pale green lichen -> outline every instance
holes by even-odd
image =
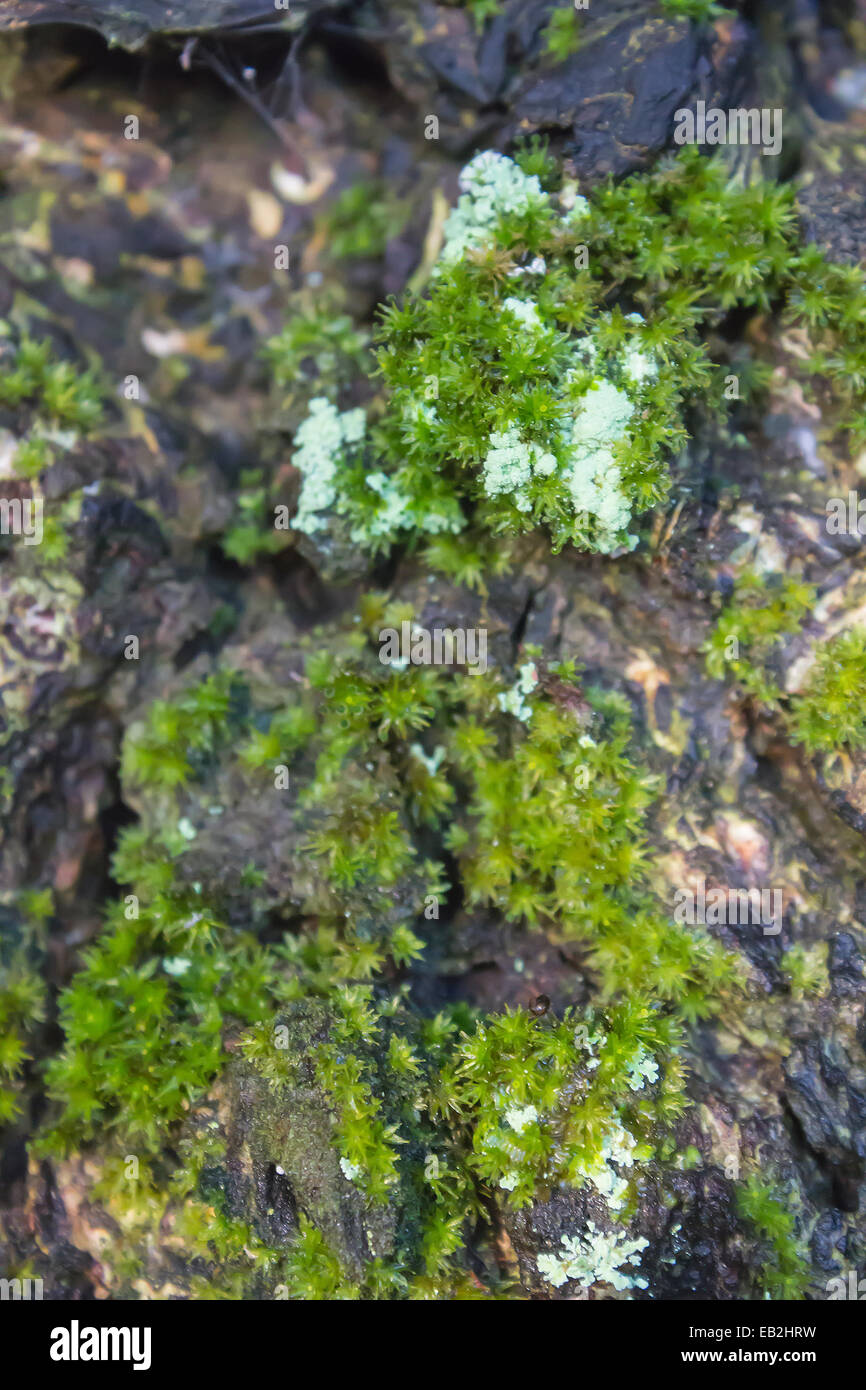
[[[164,957],[162,961],[162,966],[166,973],[176,978],[180,978],[187,974],[190,968],[192,963],[189,958],[177,956],[179,957]]]
[[[413,742],[409,748],[410,753],[424,766],[431,777],[435,777],[446,754],[445,748],[439,744],[431,755],[427,754],[419,742]],[[397,664],[392,661],[392,665]]]
[[[505,493],[512,494],[516,505],[523,511],[529,510],[530,502],[525,490],[534,475],[549,476],[556,468],[555,456],[522,439],[518,428],[512,427],[505,431],[494,433],[491,437],[489,450],[483,464],[484,485],[487,495],[492,497]]]
[[[532,707],[526,700],[538,684],[538,674],[534,662],[527,662],[519,668],[519,677],[515,685],[505,692],[500,692],[498,696],[499,707],[503,712],[510,713],[526,724],[531,719]]]
[[[382,498],[384,505],[374,517],[363,527],[353,528],[352,539],[360,543],[366,536],[385,535],[406,524],[411,505],[411,499],[403,493],[384,472],[374,472],[366,476],[366,484]]]
[[[531,300],[522,300],[515,297],[509,297],[503,303],[503,309],[512,314],[521,326],[537,332],[544,331],[545,326],[541,320],[537,306]]]
[[[642,1090],[647,1080],[652,1086],[658,1079],[659,1071],[657,1061],[640,1049],[638,1053],[626,1066],[630,1086],[632,1090]]]
[[[544,206],[549,201],[537,177],[527,175],[511,159],[492,151],[486,151],[477,155],[463,170],[460,177],[461,197],[444,224],[445,242],[439,264],[452,262],[461,258],[467,250],[482,243],[502,217],[510,213],[523,213],[534,204]]]
[[[529,1125],[535,1123],[538,1118],[538,1112],[535,1106],[531,1105],[522,1106],[518,1105],[511,1105],[504,1112],[503,1119],[517,1134],[521,1134]]]
[[[573,1278],[586,1288],[596,1283],[607,1283],[618,1291],[647,1287],[647,1280],[622,1271],[623,1265],[640,1265],[640,1254],[650,1243],[643,1237],[628,1241],[619,1233],[602,1233],[590,1219],[583,1235],[563,1236],[562,1249],[559,1254],[540,1254],[537,1259],[538,1271],[551,1286],[558,1288]]]
[[[625,392],[604,379],[598,379],[584,397],[570,430],[571,458],[568,475],[571,496],[576,510],[596,517],[599,524],[597,548],[605,553],[616,547],[619,534],[631,520],[631,506],[621,487],[621,473],[611,447],[626,437],[635,406]],[[636,543],[636,538],[630,537],[631,544]]]
[[[340,462],[361,443],[366,429],[364,411],[358,408],[341,413],[323,396],[310,400],[309,413],[296,432],[293,460],[303,479],[297,514],[294,520],[295,529],[311,534],[324,528],[326,522],[322,514],[337,501],[335,478]]]
[[[627,1192],[627,1182],[612,1165],[631,1169],[635,1160],[636,1139],[617,1121],[613,1121],[605,1131],[600,1150],[592,1163],[579,1166],[576,1172],[591,1183],[605,1199],[612,1210],[617,1211],[624,1205]]]
[[[627,438],[637,403],[626,391],[599,372],[575,405],[570,404],[566,394],[577,375],[598,362],[598,349],[591,337],[578,340],[571,349],[576,367],[565,376],[561,410],[568,418],[561,431],[558,446],[559,456],[523,438],[517,424],[492,434],[483,466],[484,492],[491,498],[507,495],[521,513],[532,510],[531,481],[558,474],[566,488],[575,512],[596,519],[595,547],[608,554],[622,544],[623,534],[633,514],[613,447]],[[657,373],[658,366],[651,355],[630,344],[617,361],[623,383],[637,390]],[[525,329],[537,332],[550,331],[540,317],[535,303],[509,297],[503,305]],[[630,322],[642,322],[641,315],[629,315]],[[629,535],[628,544],[633,547],[638,538]]]

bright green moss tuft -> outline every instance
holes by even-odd
[[[688,1023],[717,1009],[734,982],[731,962],[707,935],[671,923],[652,900],[643,863],[643,819],[653,788],[630,761],[628,707],[618,698],[580,687],[570,665],[545,671],[531,651],[514,676],[382,663],[376,634],[411,615],[372,595],[354,622],[324,645],[309,643],[305,679],[275,710],[258,711],[239,677],[224,671],[153,707],[126,736],[122,777],[142,809],[140,824],[123,831],[113,868],[125,891],[59,1002],[66,1044],[45,1070],[55,1111],[41,1151],[61,1151],[100,1135],[104,1144],[156,1156],[229,1062],[226,1038],[239,1039],[246,1063],[277,1094],[299,1084],[298,1057],[313,1056],[315,1084],[327,1100],[341,1176],[373,1210],[397,1205],[401,1213],[395,1256],[349,1276],[320,1230],[304,1228],[283,1272],[289,1297],[474,1297],[459,1254],[490,1193],[516,1207],[546,1196],[560,1183],[591,1189],[619,1222],[636,1196],[633,1183],[684,1106],[681,1046]],[[581,946],[600,1001],[592,1010],[538,1020],[523,1011],[481,1020],[461,1005],[428,1017],[412,1007],[399,977],[437,933],[453,875],[462,898]],[[276,764],[290,764],[297,777],[284,852],[298,884],[294,926],[276,946],[255,940],[269,884],[256,864],[232,873],[251,930],[230,926],[229,901],[183,870],[203,828],[189,818],[216,779],[227,777],[242,805],[245,786],[260,799]],[[256,1280],[271,1256],[217,1209],[217,1234],[207,1238],[195,1201],[186,1216],[195,1239],[224,1242],[224,1297]],[[293,1053],[274,1046],[274,1029],[309,1010],[317,1043]]]
[[[749,571],[743,574],[704,648],[709,672],[719,678],[731,673],[746,692],[774,708],[782,715],[791,740],[803,746],[809,754],[828,753],[843,747],[853,751],[866,747],[866,717],[863,712],[866,695],[866,629],[857,626],[818,643],[803,686],[788,696],[784,690],[779,660],[784,639],[798,633],[817,599],[814,587],[794,577],[777,575],[761,576]]]
[[[297,461],[304,474],[300,529],[328,533],[338,515],[354,543],[373,553],[398,542],[425,543],[429,558],[456,567],[463,546],[473,554],[481,536],[509,537],[543,527],[556,550],[568,543],[607,553],[636,545],[639,515],[663,501],[669,489],[669,460],[687,439],[686,410],[724,408],[724,367],[712,360],[705,340],[733,309],[781,310],[787,321],[807,326],[814,344],[807,370],[828,373],[847,410],[843,423],[858,431],[866,288],[860,271],[834,267],[812,246],[799,251],[792,189],[759,182],[745,187],[729,178],[724,163],[689,149],[655,171],[597,189],[588,203],[570,183],[562,184],[537,140],[512,160],[491,151],[477,155],[461,174],[461,195],[444,226],[444,246],[426,292],[386,307],[378,346],[385,407],[348,451],[321,433],[322,457],[312,467],[306,448],[311,419],[300,425]]]
[[[756,1281],[760,1292],[766,1297],[783,1300],[804,1298],[808,1284],[808,1270],[802,1245],[796,1236],[796,1222],[787,1195],[763,1177],[752,1175],[737,1190],[737,1205],[740,1216],[755,1229],[766,1250],[766,1262],[759,1268]]]
[[[47,422],[86,431],[93,428],[102,416],[101,395],[93,372],[76,369],[71,363],[58,361],[54,358],[49,340],[39,342],[24,335],[15,348],[6,343],[0,363],[0,404],[11,407],[27,405]],[[24,467],[34,466],[33,455],[27,454]]]
[[[20,957],[7,964],[0,964],[0,1128],[21,1113],[21,1095],[24,1067],[31,1055],[28,1051],[28,1040],[34,1028],[44,1019],[45,987],[38,973]]]
[[[717,0],[659,0],[661,10],[667,15],[676,18],[683,17],[698,22],[708,22],[716,18],[733,12],[730,8],[717,3]]]
[[[487,19],[500,14],[502,10],[502,0],[444,0],[447,4],[468,10],[472,16],[476,26],[479,31],[483,29]]]
[[[788,948],[784,953],[781,960],[782,974],[788,983],[792,996],[798,1000],[813,994],[825,994],[829,987],[829,978],[827,962],[828,945],[825,941],[810,947],[806,947],[798,943]]]
[[[717,988],[731,978],[727,960],[706,935],[678,930],[659,913],[647,889],[643,853],[643,814],[652,797],[652,787],[627,758],[630,724],[624,699],[590,689],[575,703],[572,668],[563,667],[557,701],[537,692],[529,697],[529,716],[523,735],[516,735],[523,709],[509,726],[509,742],[494,740],[484,718],[484,687],[479,683],[470,713],[456,722],[449,741],[459,780],[466,790],[467,819],[454,823],[447,840],[459,863],[469,903],[490,904],[511,919],[551,930],[567,939],[583,943],[609,995],[641,987],[666,1000],[675,1000],[690,1017],[700,1016]]]
[[[233,692],[239,689],[233,673],[218,673],[174,701],[155,701],[149,712],[146,727],[127,738],[124,748],[123,775],[132,782],[168,790],[186,783],[192,773],[193,764],[214,753],[220,740],[228,737],[230,732],[229,717],[232,706]]]
[[[831,639],[820,646],[803,688],[791,699],[790,726],[793,740],[804,745],[809,753],[830,751],[843,745],[853,750],[866,748],[866,628],[856,628]]]
[[[59,1118],[42,1139],[42,1151],[65,1150],[96,1136],[112,1132],[152,1153],[165,1144],[168,1128],[217,1073],[223,1056],[221,1029],[227,1018],[252,1023],[257,1017],[273,971],[266,955],[249,936],[224,932],[191,894],[168,888],[149,901],[138,919],[127,919],[122,902],[110,911],[100,941],[84,954],[83,967],[61,997],[60,1019],[65,1035],[64,1049],[45,1068],[49,1093],[60,1104]]]
[[[0,1129],[23,1112],[27,1064],[32,1061],[32,1049],[40,1026],[46,1018],[47,989],[40,972],[45,945],[45,926],[53,911],[53,896],[50,889],[25,891],[16,895],[8,922],[5,909],[0,909],[3,919],[0,937]]]
[[[717,678],[732,674],[748,693],[767,703],[778,700],[782,697],[780,674],[772,669],[773,659],[785,637],[798,632],[805,617],[814,605],[816,594],[812,586],[793,576],[771,575],[766,577],[748,570],[741,576],[704,649],[710,674]]]
[[[360,371],[370,370],[372,363],[367,334],[356,328],[347,314],[341,313],[326,294],[310,304],[309,310],[292,316],[281,334],[265,342],[263,354],[269,365],[277,392],[282,398],[292,398],[299,384],[320,393],[324,389],[334,395]]]
[[[267,490],[261,483],[261,474],[253,469],[241,476],[241,487],[236,500],[240,515],[224,534],[221,541],[223,551],[232,559],[243,565],[248,565],[261,555],[277,553],[289,543],[285,530],[276,530],[267,506]]]
[[[321,224],[326,248],[332,256],[338,259],[369,257],[378,258],[383,256],[388,239],[399,234],[406,220],[406,209],[390,195],[385,185],[375,181],[362,181],[344,190],[329,209]]]
[[[539,1022],[526,1012],[507,1013],[480,1026],[462,1042],[444,1078],[466,1123],[471,1124],[472,1146],[468,1161],[473,1171],[513,1206],[524,1206],[563,1183],[579,1188],[591,1184],[617,1214],[626,1205],[633,1168],[652,1157],[654,1129],[661,1119],[670,1121],[682,1107],[682,1070],[674,1052],[682,1037],[675,1021],[634,1000],[603,1015],[592,1013],[580,1020],[570,1011],[559,1021]]]
[[[544,40],[545,52],[557,62],[565,60],[580,50],[582,43],[577,8],[571,4],[554,9],[544,32]]]

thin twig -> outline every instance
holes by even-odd
[[[237,77],[226,64],[221,61],[212,51],[200,47],[199,56],[231,89],[243,99],[264,122],[276,137],[282,146],[286,146],[287,142],[286,134],[272,115],[270,111],[262,102],[251,88]]]

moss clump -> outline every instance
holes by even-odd
[[[862,712],[866,695],[866,629],[857,626],[816,644],[811,665],[802,687],[788,695],[782,687],[781,657],[784,640],[800,632],[817,599],[814,587],[792,576],[760,575],[747,570],[740,578],[704,648],[710,674],[720,679],[730,672],[745,691],[781,714],[791,741],[802,745],[809,754],[830,753],[842,747],[855,751],[866,747],[866,718]]]
[[[93,372],[79,370],[70,363],[59,361],[54,357],[49,340],[37,341],[24,334],[15,346],[6,342],[0,362],[0,404],[12,408],[26,405],[48,425],[64,426],[83,431],[91,430],[100,420],[102,414],[101,395]],[[25,468],[36,466],[32,447],[25,458]]]
[[[388,238],[398,235],[406,220],[407,210],[400,202],[392,197],[384,184],[377,181],[362,181],[344,190],[329,209],[322,222],[322,231],[329,254],[339,260],[354,258],[381,258],[384,254]]]
[[[677,1022],[641,1002],[629,1002],[602,1014],[590,1013],[579,1021],[571,1010],[559,1021],[538,1022],[525,1012],[509,1013],[481,1025],[463,1041],[445,1075],[445,1085],[452,1087],[464,1124],[471,1125],[470,1169],[515,1207],[523,1206],[565,1184],[575,1187],[593,1185],[616,1214],[626,1205],[632,1171],[653,1156],[653,1136],[659,1126],[673,1119],[682,1107],[682,1070],[675,1051],[682,1037]]]
[[[773,662],[785,638],[799,631],[803,621],[814,605],[816,594],[812,586],[793,576],[761,575],[753,571],[744,571],[705,646],[708,672],[718,679],[731,673],[749,694],[766,703],[780,700],[783,695],[779,672],[773,670]]]
[[[488,18],[494,17],[502,12],[502,0],[444,0],[450,6],[463,8],[469,11],[479,32],[482,30]]]
[[[17,442],[10,464],[15,477],[29,482],[28,491],[38,519],[37,543],[14,546],[14,587],[45,580],[50,588],[64,588],[72,581],[66,569],[84,492],[77,486],[72,492],[55,469],[55,478],[65,493],[52,488],[43,496],[40,477],[79,443],[81,436],[93,431],[103,417],[103,399],[95,370],[83,370],[72,362],[58,360],[48,339],[38,341],[25,331],[16,334],[7,323],[0,323],[0,411]],[[0,536],[0,550],[10,543]]]
[[[791,737],[811,753],[831,751],[843,745],[853,750],[866,748],[866,628],[859,627],[839,635],[820,645],[805,684],[791,700],[790,717]]]
[[[808,1268],[801,1243],[796,1236],[796,1221],[787,1195],[773,1183],[757,1175],[751,1175],[737,1190],[737,1205],[740,1216],[755,1230],[763,1244],[766,1256],[765,1261],[758,1269],[756,1282],[760,1293],[765,1297],[782,1300],[804,1298],[808,1284]]]
[[[301,388],[308,396],[325,391],[334,396],[348,385],[360,371],[369,371],[373,364],[366,333],[354,326],[351,317],[340,311],[338,299],[325,292],[289,320],[282,332],[265,343],[262,354],[269,366],[280,407],[293,400]]]
[[[556,61],[563,61],[579,51],[582,45],[578,14],[575,6],[570,4],[566,7],[557,7],[552,13],[544,32],[544,40],[545,52]]]
[[[384,411],[349,453],[331,446],[322,434],[324,491],[306,468],[297,525],[305,531],[325,531],[336,511],[354,542],[375,553],[399,540],[431,542],[440,563],[484,534],[515,535],[544,526],[556,550],[566,543],[606,552],[637,544],[634,523],[641,512],[663,500],[669,487],[668,458],[687,440],[685,409],[724,397],[723,374],[704,339],[734,308],[776,309],[814,334],[809,370],[828,370],[843,399],[853,405],[844,423],[859,429],[856,383],[862,378],[862,308],[866,300],[861,274],[831,266],[814,247],[797,250],[793,191],[761,182],[746,188],[731,181],[722,162],[689,150],[650,173],[598,189],[588,202],[557,177],[536,141],[513,161],[491,151],[477,156],[461,174],[462,195],[444,227],[445,244],[426,293],[387,307],[383,317],[378,366],[386,388]],[[304,443],[316,424],[306,421]]]
[[[267,488],[262,484],[261,473],[257,470],[250,470],[241,475],[241,488],[237,495],[236,502],[240,514],[238,518],[224,533],[221,540],[221,546],[226,555],[243,565],[251,564],[261,555],[275,554],[286,547],[288,540],[285,528],[279,530],[275,528],[273,512],[269,514],[267,502]]]
[[[682,17],[698,22],[708,22],[723,15],[733,13],[730,7],[723,6],[714,0],[660,0],[660,6],[662,11],[669,16],[677,18]]]
[[[83,966],[60,998],[60,1019],[65,1035],[64,1049],[46,1068],[48,1092],[60,1105],[59,1117],[42,1141],[43,1151],[67,1151],[78,1143],[113,1131],[146,1152],[158,1151],[171,1125],[218,1071],[223,1055],[222,1028],[226,1018],[252,1022],[258,1017],[272,968],[266,955],[249,935],[221,933],[195,895],[167,886],[149,902],[141,918],[128,920],[123,903],[110,910],[98,944],[83,954]]]
[[[240,684],[232,673],[214,674],[175,700],[158,700],[150,707],[143,727],[135,729],[124,745],[123,775],[130,783],[167,791],[186,783],[193,774],[194,766],[217,753],[238,725],[238,706],[243,696]]]
[[[781,960],[781,970],[795,999],[801,1000],[809,995],[826,993],[829,986],[829,979],[827,963],[827,942],[822,942],[811,947],[807,947],[799,943],[788,948],[784,953]]]
[[[250,934],[225,932],[200,889],[175,882],[174,859],[187,844],[183,819],[162,817],[170,794],[197,776],[236,728],[236,686],[230,676],[214,676],[174,702],[155,701],[145,725],[125,746],[124,775],[130,789],[143,782],[152,787],[160,807],[154,828],[132,827],[123,834],[114,864],[116,876],[136,890],[111,906],[97,944],[84,953],[83,966],[60,999],[60,1018],[67,1039],[64,1049],[45,1070],[49,1092],[61,1102],[60,1118],[44,1141],[46,1147],[64,1150],[99,1133],[114,1130],[148,1150],[158,1149],[170,1124],[218,1071],[222,1052],[221,1030],[226,1017],[253,1022],[272,966]]]
[[[32,1059],[32,1047],[36,1032],[45,1018],[47,990],[39,969],[43,945],[43,927],[53,908],[51,890],[25,892],[17,898],[14,922],[4,922],[0,948],[0,1130],[22,1113],[26,1066]]]
[[[733,980],[730,962],[709,938],[667,922],[654,910],[641,862],[642,820],[651,789],[628,758],[628,717],[623,702],[579,686],[571,666],[542,671],[529,653],[515,684],[498,673],[460,674],[437,666],[389,666],[376,648],[377,634],[408,617],[405,607],[370,598],[354,623],[324,646],[311,640],[303,683],[275,709],[258,710],[240,678],[225,671],[152,708],[129,732],[123,756],[124,787],[142,809],[141,824],[123,831],[113,869],[132,890],[110,910],[102,935],[59,1000],[65,1047],[46,1067],[56,1113],[42,1140],[43,1152],[62,1150],[100,1134],[107,1149],[157,1156],[241,1047],[247,1066],[278,1095],[288,1095],[310,1064],[344,1181],[373,1209],[399,1210],[399,1239],[387,1258],[376,1256],[361,1277],[346,1271],[325,1230],[302,1233],[291,1254],[294,1289],[345,1289],[345,1296],[469,1296],[461,1251],[490,1187],[509,1205],[523,1206],[562,1182],[601,1193],[615,1221],[629,1199],[629,1181],[683,1106],[681,1049],[686,1023],[717,1008]],[[445,902],[449,862],[467,902],[491,902],[513,919],[583,944],[604,1002],[590,1012],[541,1021],[521,1012],[484,1020],[458,1005],[427,1017],[412,1007],[400,975],[418,958]],[[193,880],[185,862],[206,835],[201,804],[217,784],[260,800],[275,767],[290,763],[298,783],[284,826],[284,854],[295,862],[296,926],[278,945],[263,945],[249,929],[234,928],[222,887]],[[267,925],[268,875],[253,864],[232,871],[249,926]],[[275,1040],[299,1007],[320,1017],[314,1044],[283,1050]],[[244,1260],[231,1210],[225,1209],[228,1267],[259,1277]]]
[[[528,719],[524,736],[515,740],[509,754],[489,736],[477,714],[456,721],[451,741],[459,776],[465,786],[468,818],[452,825],[447,842],[459,861],[469,903],[490,904],[512,920],[553,931],[565,939],[584,943],[609,996],[636,988],[675,1003],[693,1018],[699,1016],[718,985],[730,981],[729,965],[707,936],[676,931],[658,911],[648,891],[641,830],[644,810],[652,798],[651,785],[627,759],[630,725],[626,701],[612,694],[587,688],[575,701],[574,666],[564,665],[556,676],[555,699],[538,691],[526,697]]]

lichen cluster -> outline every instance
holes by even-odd
[[[429,562],[458,573],[461,557],[492,535],[504,538],[542,527],[556,550],[567,544],[609,553],[637,545],[640,515],[666,498],[670,461],[688,439],[687,412],[725,409],[732,366],[706,339],[727,312],[740,308],[775,310],[812,333],[813,351],[802,377],[821,370],[848,406],[845,424],[862,436],[863,341],[858,321],[866,301],[860,272],[832,265],[815,246],[799,250],[792,191],[766,183],[743,186],[730,180],[723,164],[689,149],[651,173],[596,189],[589,201],[560,175],[537,140],[512,159],[490,151],[476,156],[462,172],[460,198],[445,223],[441,251],[426,291],[385,307],[377,356],[385,397],[362,433],[356,408],[338,415],[338,391],[315,401],[296,434],[294,460],[304,477],[295,527],[308,533],[341,533],[374,554],[398,542],[422,542]],[[762,381],[760,363],[734,363],[738,397]],[[268,350],[279,371],[280,339]],[[352,441],[340,436],[343,420],[351,421]]]

